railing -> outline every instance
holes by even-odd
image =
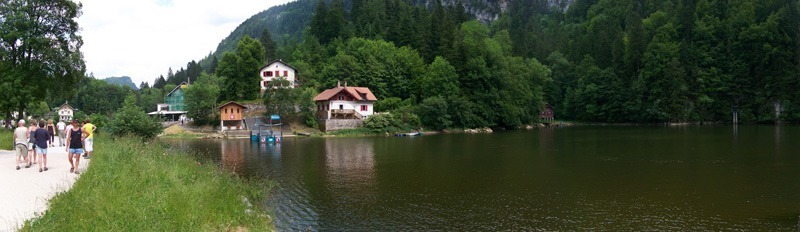
[[[358,119],[362,119],[363,117],[362,115],[355,110],[353,109],[332,109],[331,112],[332,117],[336,118],[335,117],[335,115],[352,115],[356,118]]]

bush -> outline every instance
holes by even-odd
[[[109,129],[105,127],[108,125],[108,117],[105,117],[107,116],[100,114],[96,113],[90,115],[89,118],[92,124],[93,124],[98,128],[96,132],[95,133],[108,130]],[[84,119],[80,119],[78,120],[82,120]]]
[[[444,97],[438,96],[428,98],[424,99],[422,103],[418,106],[416,110],[417,114],[421,116],[423,125],[424,125],[435,130],[441,130],[452,126],[452,122],[448,110],[448,104]]]
[[[148,139],[152,138],[159,134],[163,131],[161,124],[147,116],[143,110],[136,105],[136,99],[132,96],[126,97],[126,99],[123,107],[118,111],[111,123],[110,128],[111,133],[116,136],[133,135]]]

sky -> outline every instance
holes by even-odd
[[[87,68],[87,74],[91,73],[98,79],[114,76],[130,76],[135,84],[138,85],[143,81],[151,83],[160,75],[166,76],[168,69],[178,70],[192,60],[198,61],[216,49],[219,42],[227,36],[242,22],[253,15],[274,6],[286,3],[291,0],[75,0],[83,4],[83,15],[77,20],[81,28],[80,34],[83,38],[84,44],[81,49]]]

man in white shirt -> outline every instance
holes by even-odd
[[[59,121],[57,124],[58,134],[60,141],[60,146],[65,146],[65,138],[66,126],[64,122],[63,121]]]

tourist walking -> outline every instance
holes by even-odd
[[[29,135],[28,136],[29,139],[28,144],[28,149],[29,153],[27,162],[29,167],[33,164],[37,164],[36,153],[34,146],[35,139],[34,134],[37,128],[37,122],[35,119],[31,119],[31,121],[28,128]]]
[[[47,122],[47,126],[46,126],[48,134],[49,134],[49,140],[48,138],[49,147],[53,147],[53,143],[55,139],[56,131],[56,129],[52,119],[48,119]]]
[[[59,145],[61,146],[65,146],[65,141],[66,133],[65,135],[66,126],[64,122],[63,121],[59,121],[56,125],[57,129],[58,129]]]
[[[66,150],[68,153],[68,159],[71,166],[70,173],[80,174],[78,167],[80,159],[81,154],[84,153],[83,146],[84,139],[82,129],[78,126],[79,121],[76,119],[74,119],[71,124],[71,128],[67,131]]]
[[[27,162],[28,157],[28,149],[27,145],[29,132],[28,133],[28,128],[25,127],[25,121],[21,119],[18,123],[18,127],[14,131],[14,141],[16,152],[17,157],[16,166],[16,170],[20,170],[20,162]],[[26,165],[26,169],[30,167],[30,165]]]
[[[34,132],[35,142],[35,150],[39,157],[39,172],[48,171],[47,164],[47,153],[48,143],[51,139],[49,130],[45,129],[46,125],[44,120],[40,120],[38,125],[38,129]]]
[[[92,155],[93,147],[93,133],[97,128],[96,126],[91,123],[89,118],[84,119],[84,124],[82,128],[82,129],[85,134],[87,134],[86,138],[84,142],[84,148],[85,152],[84,157],[86,159],[90,159]]]

